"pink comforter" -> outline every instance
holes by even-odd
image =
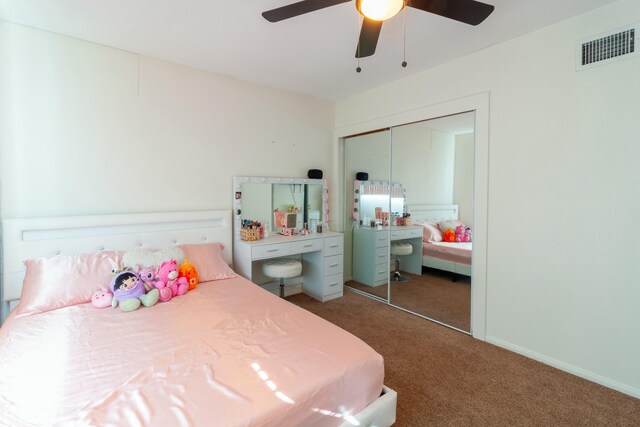
[[[423,242],[423,256],[430,256],[449,261],[471,265],[472,255],[472,243],[470,242],[465,243],[459,242],[431,242],[427,243]]]
[[[195,290],[170,302],[128,313],[110,309],[95,309],[88,303],[16,319],[11,316],[0,330],[0,425],[52,425],[63,424],[109,426],[137,425],[186,426],[319,426],[340,424],[380,395],[384,375],[382,357],[356,337],[312,314],[276,297],[242,278],[200,284]]]

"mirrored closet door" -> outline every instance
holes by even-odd
[[[394,127],[390,129],[344,138],[345,242],[345,286],[416,314],[465,332],[470,332],[471,306],[471,271],[473,227],[474,149],[474,112],[458,114]],[[367,179],[357,180],[356,172],[367,172]]]
[[[389,232],[388,227],[382,227],[391,219],[387,216],[391,209],[390,166],[391,132],[386,129],[346,138],[344,142],[344,172],[345,212],[344,247],[345,253],[344,268],[346,285],[355,290],[388,302],[388,281],[389,271],[388,244]]]
[[[403,186],[405,212],[413,226],[419,228],[422,238],[418,246],[408,247],[408,239],[397,240],[397,244],[405,246],[393,251],[396,244],[392,233],[391,244],[392,252],[400,253],[397,257],[402,280],[390,280],[389,302],[393,305],[470,333],[472,235],[473,230],[474,124],[474,112],[461,114],[399,126],[392,129],[391,182]],[[409,263],[411,249],[419,251],[420,267],[417,272]]]

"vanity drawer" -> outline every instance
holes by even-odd
[[[343,239],[341,235],[336,237],[332,237],[324,239],[324,253],[325,257],[341,254],[343,253]]]
[[[342,273],[333,275],[325,276],[324,281],[324,295],[328,295],[337,293],[342,292],[343,288],[343,277]]]
[[[386,263],[389,256],[388,250],[388,246],[383,246],[385,247],[380,247],[376,248],[375,257],[375,263],[377,264]]]
[[[375,244],[376,248],[387,247],[388,245],[388,233],[385,231],[375,232]]]
[[[325,258],[324,272],[325,276],[335,275],[343,272],[343,257],[341,253],[340,255],[336,255]]]
[[[282,243],[280,244],[264,245],[256,246],[252,248],[252,259],[258,259],[271,258],[283,256],[291,254],[291,247],[290,243]]]
[[[384,263],[386,264],[380,264],[376,265],[376,268],[374,278],[374,282],[376,283],[383,282],[387,280],[389,275],[388,264]]]
[[[391,240],[396,240],[407,239],[411,238],[422,237],[422,230],[418,228],[411,228],[409,229],[399,230],[395,230],[391,231]]]
[[[323,239],[310,239],[312,240],[307,240],[295,242],[291,242],[291,253],[301,253],[312,252],[322,250],[323,246]]]

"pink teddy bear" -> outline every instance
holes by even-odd
[[[470,242],[471,240],[471,232],[470,228],[466,228],[462,225],[460,225],[456,227],[455,232],[455,242]]]
[[[177,261],[172,259],[171,261],[166,261],[161,264],[156,273],[158,281],[153,285],[160,291],[160,300],[164,302],[169,301],[172,297],[186,294],[188,290],[188,280],[184,277],[178,277],[178,266]]]

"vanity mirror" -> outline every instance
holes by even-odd
[[[264,227],[268,227],[269,232],[275,232],[280,229],[275,223],[273,214],[276,209],[280,212],[291,213],[298,213],[294,217],[292,214],[288,217],[295,218],[296,224],[288,224],[287,227],[299,230],[306,225],[310,232],[317,232],[317,226],[327,229],[327,185],[325,180],[319,179],[265,177],[234,177],[234,217],[236,222],[234,229],[238,232],[241,220],[246,219],[260,221]]]
[[[405,213],[405,196],[403,187],[398,184],[393,184],[389,185],[387,182],[367,181],[355,181],[354,186],[354,201],[359,200],[354,204],[355,212],[354,219],[358,218],[365,226],[372,220],[378,222],[380,215],[376,213],[376,210],[383,211],[385,215],[390,220],[400,217]],[[388,206],[390,212],[384,212]]]

